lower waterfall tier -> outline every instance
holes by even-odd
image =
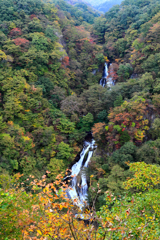
[[[87,168],[94,151],[95,147],[95,142],[92,138],[91,142],[86,141],[85,140],[83,149],[81,152],[79,161],[72,166],[71,170],[71,174],[69,177],[71,176],[72,178],[70,186],[67,191],[67,196],[71,199],[81,208],[83,207],[86,202],[87,204],[88,189],[87,178],[84,170]],[[86,156],[87,153],[87,157],[85,162],[84,164],[84,160]]]

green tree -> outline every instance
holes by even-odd
[[[49,44],[46,37],[41,33],[34,33],[31,35],[30,33],[30,35],[32,38],[32,45],[36,47],[35,48],[39,51],[40,50],[46,51],[48,47]]]
[[[116,107],[121,106],[123,102],[123,98],[122,95],[118,95],[116,98],[116,100],[114,102],[114,107]]]
[[[125,81],[129,78],[133,71],[133,69],[129,63],[125,63],[127,64],[120,64],[119,68],[117,72],[118,76],[120,81]]]
[[[158,53],[154,54],[152,54],[148,57],[146,61],[144,61],[143,66],[142,66],[145,71],[148,72],[154,72],[157,76],[159,73],[159,64],[160,54]]]
[[[160,140],[158,139],[154,141],[150,141],[145,143],[138,149],[137,150],[137,154],[136,152],[137,158],[136,156],[137,160],[137,161],[146,162],[144,163],[151,164],[160,164]]]
[[[124,144],[120,149],[115,151],[112,156],[111,158],[111,162],[113,162],[120,165],[121,167],[128,168],[127,165],[128,162],[132,162],[136,161],[136,149],[137,149],[135,145],[131,142],[128,142]]]
[[[93,31],[94,35],[97,35],[98,37],[98,42],[100,43],[104,43],[104,37],[106,29],[106,19],[102,17],[100,17],[96,19],[94,23]]]
[[[108,178],[107,179],[107,190],[108,190],[115,194],[115,195],[119,195],[124,194],[124,188],[123,183],[127,178],[128,176],[129,178],[130,174],[128,171],[123,171],[125,170],[118,165],[115,165],[112,169]]]
[[[63,142],[62,142],[58,145],[57,150],[58,150],[57,157],[59,159],[63,159],[65,161],[69,162],[72,158],[74,156],[73,153],[73,149],[67,144]]]
[[[55,27],[53,27],[49,25],[48,25],[45,31],[45,36],[51,39],[51,41],[55,42],[57,39],[58,41],[58,39],[55,33],[56,31],[57,30],[53,28]]]
[[[89,113],[85,116],[83,116],[82,121],[82,127],[83,131],[90,131],[93,124],[94,119],[92,114],[90,113]]]
[[[154,79],[153,78],[151,74],[152,73],[146,73],[144,74],[143,74],[140,80],[140,86],[144,89],[142,90],[152,92],[153,90]]]

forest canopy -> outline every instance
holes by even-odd
[[[160,76],[160,47],[159,43],[160,17],[160,0],[124,0],[120,5],[116,5],[104,14],[100,14],[84,3],[69,4],[62,0],[49,1],[31,0],[0,0],[0,153],[0,231],[1,239],[106,239],[158,239],[160,234],[159,222],[160,216],[159,208],[160,200]],[[97,146],[88,168],[84,170],[89,187],[87,200],[90,206],[83,209],[83,213],[90,217],[86,223],[80,218],[76,217],[76,213],[81,213],[76,205],[64,195],[65,190],[69,187],[66,182],[62,181],[67,171],[76,161],[83,147],[83,143],[86,136],[91,131]],[[107,84],[103,87],[99,84],[104,72],[104,63],[107,68],[107,81],[112,80],[112,87]]]

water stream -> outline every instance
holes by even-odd
[[[79,160],[72,166],[71,170],[71,174],[65,177],[64,180],[68,178],[71,178],[70,186],[67,190],[66,193],[68,198],[72,199],[73,202],[82,209],[87,203],[88,191],[88,187],[87,178],[85,170],[87,169],[95,148],[96,148],[94,138],[93,140],[92,136],[90,140],[85,140],[84,143],[82,151],[81,151]],[[109,75],[108,65],[106,62],[105,64],[102,78],[100,81],[100,85],[104,87],[107,85],[110,89],[114,84],[113,80]]]
[[[71,169],[71,177],[72,175],[71,185],[68,189],[67,192],[67,196],[74,202],[82,209],[85,204],[87,204],[88,189],[87,178],[85,173],[85,169],[88,168],[88,165],[93,154],[93,152],[95,148],[95,142],[92,138],[91,141],[85,141],[84,144],[83,148],[80,154],[80,158],[79,161],[74,164]]]
[[[103,74],[101,79],[99,83],[102,87],[105,87],[107,84],[107,87],[112,88],[110,87],[114,85],[114,82],[112,78],[112,77],[109,76],[109,68],[107,63],[105,63]],[[112,67],[112,63],[111,62],[110,67]]]

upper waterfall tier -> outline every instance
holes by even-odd
[[[100,83],[101,86],[105,87],[107,85],[110,89],[114,84],[114,82],[111,76],[109,76],[109,68],[107,63],[105,63],[104,68],[104,69],[103,73],[102,78],[99,83]],[[113,64],[110,64],[110,68],[112,65]]]

